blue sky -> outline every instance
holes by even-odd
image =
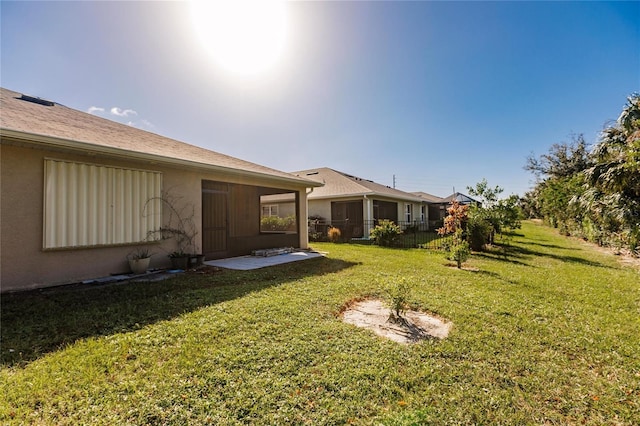
[[[1,2],[1,86],[48,99],[107,118],[284,171],[329,167],[391,186],[395,175],[397,189],[447,196],[455,189],[462,192],[483,178],[511,193],[523,194],[532,184],[533,176],[523,169],[527,156],[546,153],[551,144],[571,140],[571,135],[581,133],[593,144],[604,126],[617,118],[629,95],[640,90],[640,2],[287,2],[290,28],[284,55],[272,70],[254,79],[236,77],[216,65],[195,35],[187,2]]]

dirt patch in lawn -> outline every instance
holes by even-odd
[[[609,247],[601,246],[583,239],[573,238],[582,244],[591,248],[599,252],[614,256],[616,257],[618,261],[621,265],[631,267],[640,270],[640,257],[636,256],[627,249],[617,249]]]
[[[413,311],[406,311],[403,318],[399,320],[390,320],[390,309],[383,301],[376,299],[368,299],[351,303],[342,314],[343,321],[347,323],[371,330],[378,335],[403,344],[416,343],[428,339],[443,339],[447,337],[452,326],[452,323],[423,312]]]

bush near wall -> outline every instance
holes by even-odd
[[[275,216],[266,216],[261,219],[261,231],[266,232],[275,232],[296,231],[296,221],[295,216],[291,215],[283,218]]]

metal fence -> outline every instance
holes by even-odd
[[[329,241],[329,228],[337,228],[340,232],[339,242],[359,244],[374,244],[374,240],[369,237],[370,233],[378,224],[379,220],[357,222],[347,220],[337,221],[309,220],[309,237],[311,241]],[[422,248],[438,250],[443,249],[449,244],[452,237],[438,235],[433,225],[418,221],[410,222],[395,222],[402,231],[394,246],[401,248]]]

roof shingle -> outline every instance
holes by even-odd
[[[373,195],[414,202],[422,202],[420,198],[412,194],[365,179],[354,176],[325,167],[321,168],[292,172],[296,176],[324,183],[323,187],[315,189],[307,198],[312,199],[356,196]]]
[[[54,102],[52,106],[21,99],[21,94],[4,88],[0,88],[0,130],[6,135],[5,130],[22,133],[26,137],[33,135],[87,144],[99,151],[103,149],[116,149],[125,152],[150,155],[167,162],[185,161],[201,167],[215,166],[237,171],[256,173],[268,177],[283,179],[298,183],[307,183],[307,187],[318,186],[315,182],[294,176],[288,173],[263,166],[189,144],[73,109]]]

